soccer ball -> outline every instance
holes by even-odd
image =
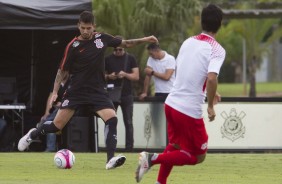
[[[68,169],[72,168],[73,165],[75,161],[75,157],[73,153],[69,150],[67,149],[63,149],[61,150],[60,150],[55,154],[54,159],[54,163],[58,168],[63,169]]]

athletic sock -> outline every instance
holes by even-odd
[[[162,184],[166,184],[167,180],[168,177],[173,167],[173,165],[164,164],[160,164],[160,167],[157,180],[158,182],[158,183]],[[177,150],[172,144],[168,144],[163,152],[164,153],[172,152],[173,151]],[[152,162],[154,162],[153,160]]]
[[[31,139],[35,139],[39,136],[42,135],[46,135],[48,133],[55,133],[59,131],[60,129],[57,128],[52,121],[47,121],[45,122],[39,127],[35,130],[31,132],[30,137]]]
[[[106,140],[105,140],[107,151],[107,162],[113,157],[116,149],[117,141],[117,117],[113,117],[105,122],[105,126],[104,135]]]
[[[193,155],[192,156],[189,152],[182,150],[176,150],[176,151],[165,153],[160,154],[155,158],[157,159],[152,160],[152,164],[159,164],[174,165],[178,166],[189,165],[195,165],[197,162],[197,157]]]

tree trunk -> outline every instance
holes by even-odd
[[[253,58],[250,64],[249,69],[249,76],[250,86],[249,97],[256,97],[256,56],[253,56]]]

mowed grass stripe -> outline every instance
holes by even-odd
[[[73,168],[68,170],[57,169],[53,163],[53,159],[54,153],[36,153],[26,152],[22,153],[17,152],[13,153],[0,153],[0,184],[89,184],[129,184],[136,183],[134,177],[134,173],[137,166],[138,153],[125,154],[127,158],[125,165],[119,168],[112,170],[105,170],[105,153],[75,153],[76,161]],[[282,155],[277,153],[273,154],[221,154],[209,153],[205,162],[199,165],[193,166],[174,167],[171,175],[167,183],[174,184],[270,184],[282,184]],[[148,184],[154,184],[156,179],[159,166],[154,166],[149,173],[145,175],[141,183]]]

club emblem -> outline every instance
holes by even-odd
[[[151,132],[152,120],[150,113],[149,108],[144,112],[145,121],[144,126],[144,136],[147,142],[147,147],[148,145],[148,143],[151,136]]]
[[[229,116],[224,110],[221,114],[221,115],[225,120],[222,127],[221,128],[222,137],[224,138],[225,137],[233,142],[241,137],[244,138],[245,131],[246,131],[244,126],[243,125],[241,120],[246,116],[246,113],[242,111],[241,111],[239,115],[238,116],[235,108],[232,108],[230,111]]]
[[[72,45],[73,47],[77,47],[80,43],[79,41],[74,41]]]
[[[68,106],[69,102],[70,101],[66,99],[67,100],[64,100],[63,104],[62,102],[62,107]]]
[[[102,39],[95,39],[94,42],[95,43],[97,48],[103,48],[104,45],[102,41],[100,40]]]
[[[98,32],[96,35],[95,33],[95,38],[97,38],[101,36],[100,32],[99,34]]]

